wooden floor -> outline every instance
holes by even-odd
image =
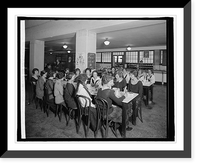
[[[26,138],[33,138],[84,138],[84,131],[82,126],[81,126],[79,134],[76,133],[75,123],[72,119],[67,127],[66,124],[65,118],[63,115],[61,122],[59,121],[58,117],[55,117],[53,112],[49,112],[49,117],[43,112],[39,109],[36,109],[34,104],[27,105],[26,101],[25,112]],[[152,105],[153,109],[148,109],[144,106],[144,102],[142,105],[143,123],[137,118],[137,122],[136,127],[130,123],[130,125],[133,129],[131,131],[127,131],[126,138],[135,138],[133,139],[142,138],[146,139],[151,138],[158,138],[162,139],[167,137],[167,122],[166,99],[166,86],[162,85],[154,85],[154,99],[155,105]],[[109,128],[108,138],[116,138]],[[90,129],[88,138],[94,138],[94,134]],[[99,131],[97,138],[102,138],[101,134]],[[118,133],[118,138],[122,138],[119,132]]]

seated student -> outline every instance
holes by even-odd
[[[97,94],[97,98],[99,97],[105,99],[108,103],[109,112],[108,110],[109,120],[112,120],[113,122],[122,123],[122,102],[125,98],[126,94],[124,94],[120,97],[117,97],[115,94],[115,90],[112,89],[113,84],[114,85],[113,81],[113,77],[111,75],[105,74],[102,78],[102,88],[99,89]],[[131,111],[131,108],[129,108],[127,114],[128,114],[127,118],[127,122],[128,124],[128,119],[130,115]],[[128,127],[130,128],[126,130],[131,130],[132,128]]]
[[[65,88],[64,93],[64,98],[65,102],[69,108],[74,109],[78,108],[77,107],[74,99],[75,95],[75,89],[74,82],[75,74],[73,72],[69,72],[66,76],[66,78],[68,81]]]
[[[152,70],[149,69],[148,71],[148,75],[147,80],[151,83],[150,90],[150,94],[151,94],[150,98],[150,102],[151,104],[155,104],[155,102],[153,102],[153,89],[155,81],[155,75],[154,75]]]
[[[63,94],[64,93],[63,88],[63,83],[62,79],[64,78],[64,73],[62,72],[58,72],[56,75],[57,80],[56,81],[54,86],[54,90],[55,102],[57,104],[61,104],[66,107],[66,105],[64,101]]]
[[[115,76],[116,80],[114,83],[114,86],[113,87],[121,89],[119,90],[122,91],[125,89],[125,88],[127,84],[125,79],[123,77],[123,72],[121,71],[117,71]]]
[[[130,78],[129,74],[125,68],[123,70],[123,77],[126,81],[127,85],[129,82]]]
[[[111,69],[111,74],[114,78],[116,74],[116,70],[113,66]]]
[[[90,84],[91,76],[91,69],[90,68],[86,68],[85,71],[86,77],[87,75],[87,80],[86,84]]]
[[[43,70],[42,72],[41,70],[40,76],[37,82],[36,87],[36,97],[42,100],[43,100],[44,94],[44,85],[46,81],[47,72]]]
[[[78,95],[82,95],[88,97],[91,101],[91,105],[90,109],[91,113],[91,117],[89,118],[91,118],[90,123],[91,121],[91,126],[93,129],[94,131],[96,127],[96,107],[94,103],[92,102],[93,100],[88,90],[86,85],[87,81],[88,78],[86,74],[80,74],[77,78],[77,84],[76,93],[74,94]],[[85,107],[85,102],[86,102],[83,98],[78,99],[80,100],[82,108],[83,107]],[[87,105],[86,107],[89,107],[89,102],[87,101]]]
[[[92,87],[96,87],[97,88],[101,86],[101,80],[99,76],[98,75],[97,71],[95,69],[92,73],[92,75],[90,83]]]
[[[81,74],[81,70],[78,68],[76,68],[75,71],[75,78]]]
[[[46,91],[47,89],[48,96],[46,100],[50,103],[55,103],[54,90],[55,78],[55,74],[57,74],[53,71],[49,71],[49,73],[47,75],[47,80],[45,85]]]
[[[136,120],[138,109],[139,104],[141,104],[141,100],[143,95],[143,85],[141,81],[139,81],[137,77],[138,77],[138,72],[136,70],[132,70],[130,73],[130,79],[128,87],[128,91],[130,92],[137,93],[139,94],[135,102],[134,104],[133,102],[133,124],[136,125]]]

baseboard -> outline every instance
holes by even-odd
[[[163,83],[162,82],[155,82],[155,85],[164,85],[166,86],[168,84],[166,83],[161,84]]]

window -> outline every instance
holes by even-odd
[[[161,50],[160,53],[160,57],[161,55],[160,60],[160,64],[162,65],[166,65],[167,61],[166,58],[167,60],[166,55],[166,50]]]
[[[140,63],[142,61],[143,63],[144,51],[140,51],[139,54],[140,58],[139,59]]]
[[[101,62],[101,53],[97,53],[96,56],[96,62]]]
[[[102,54],[102,62],[111,62],[111,52],[105,52],[103,53]]]
[[[142,61],[144,63],[153,63],[154,53],[154,51],[140,51],[140,60],[138,61]]]
[[[122,59],[123,57],[122,56],[118,56],[118,63],[122,63]]]
[[[126,52],[126,63],[138,63],[138,52],[136,51],[134,52]]]
[[[163,62],[163,50],[161,50],[160,57],[161,55],[160,60],[160,64],[164,63]]]
[[[113,55],[124,55],[124,52],[113,52]]]

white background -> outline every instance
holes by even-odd
[[[8,88],[9,101],[13,101],[12,105],[8,105],[8,150],[183,150],[183,124],[184,126],[183,117],[183,9],[171,8],[166,8],[162,9],[158,8],[154,9],[150,8],[146,9],[126,9],[96,9],[94,12],[94,9],[51,9],[18,9],[9,9],[8,14],[8,27],[10,27],[8,33],[8,38],[9,48],[14,48],[8,50],[8,57],[9,67],[8,74],[14,77],[9,77],[8,84],[9,90]],[[17,66],[17,41],[16,43],[17,35],[17,31],[16,33],[17,25],[16,16],[47,17],[114,17],[118,18],[120,17],[124,18],[129,17],[138,17],[136,18],[145,17],[174,17],[174,62],[175,66],[174,70],[175,78],[174,76],[175,100],[175,142],[121,142],[74,142],[16,142],[17,130],[17,110],[16,112],[17,105],[16,100],[17,96],[17,84],[12,84],[17,82],[17,69],[15,69]],[[24,99],[21,99],[21,114],[22,132],[24,132],[25,122],[24,123],[25,117],[25,106]],[[22,82],[21,88],[24,89],[24,83]],[[20,59],[24,59],[22,54]],[[24,64],[22,64],[22,71],[24,67]],[[56,13],[52,16],[51,13]],[[21,79],[24,79],[23,74]],[[122,13],[119,16],[118,13]]]

